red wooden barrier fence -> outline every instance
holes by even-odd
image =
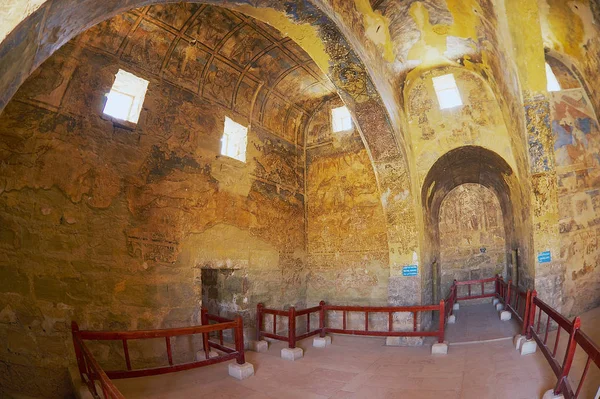
[[[296,311],[294,307],[290,307],[288,311],[265,308],[263,304],[257,304],[257,341],[264,337],[287,342],[290,348],[295,348],[297,341],[318,334],[323,336],[327,333],[331,333],[355,335],[397,337],[424,337],[431,336],[438,337],[439,342],[444,342],[444,327],[446,319],[445,305],[443,299],[439,305],[420,306],[390,307],[346,306],[328,305],[322,300],[318,306],[300,311]],[[418,312],[432,312],[439,311],[439,329],[431,331],[418,331]],[[393,313],[412,313],[413,331],[393,331]],[[370,329],[369,322],[369,315],[374,313],[383,313],[388,315],[387,331],[375,330]],[[355,312],[364,313],[364,329],[360,330],[347,328],[347,312]],[[342,328],[337,328],[326,326],[326,314],[331,311],[342,311]],[[298,337],[296,333],[296,317],[307,315],[307,332]],[[288,329],[285,335],[277,334],[277,316],[288,317]],[[314,313],[319,313],[319,327],[311,330],[310,325],[310,315]],[[272,315],[272,332],[264,331],[264,315]]]
[[[245,363],[243,336],[243,323],[241,317],[237,316],[234,321],[209,314],[203,309],[202,314],[202,325],[182,328],[115,332],[111,331],[80,331],[76,322],[72,321],[72,330],[73,342],[80,375],[82,380],[88,387],[91,393],[97,397],[96,380],[100,385],[105,398],[112,399],[124,398],[111,381],[111,379],[120,379],[156,375],[186,370],[235,359],[239,365]],[[133,369],[128,348],[128,341],[134,339],[152,339],[155,338],[164,338],[167,351],[168,366],[164,366],[152,368]],[[112,341],[122,341],[126,370],[104,371],[93,356],[84,342],[85,340]],[[171,337],[186,336],[196,334],[202,334],[204,351],[207,359],[186,363],[174,364],[171,343]],[[234,333],[235,348],[223,346],[222,331],[232,329]],[[215,348],[224,353],[216,357],[209,358],[210,348]],[[210,340],[210,334],[215,332],[220,335],[220,342],[214,342]],[[212,321],[218,324],[208,324]]]
[[[453,313],[454,304],[457,302],[457,290],[456,279],[453,284],[450,288],[449,293],[445,300],[444,299],[445,305],[445,320],[443,321],[447,322],[448,319]]]
[[[600,368],[600,348],[585,334],[581,330],[581,321],[579,317],[575,317],[571,322],[546,303],[537,297],[537,291],[532,291],[531,298],[530,313],[527,334],[528,339],[533,338],[550,365],[557,378],[557,382],[554,390],[554,394],[563,394],[566,399],[578,398],[581,391],[592,361]],[[578,344],[587,355],[586,364],[575,391],[571,387],[569,376]],[[563,356],[557,357],[561,333],[564,329],[567,336],[566,345]],[[555,341],[552,348],[547,345],[552,321],[557,325]],[[542,324],[543,317],[546,316],[546,323]]]
[[[456,281],[455,279],[453,284],[456,288],[457,293],[456,300],[464,300],[485,298],[489,298],[497,296],[498,290],[498,276],[490,278],[477,280],[461,281]],[[494,291],[486,293],[485,290],[485,285],[492,282],[495,283]],[[467,285],[468,292],[466,296],[460,296],[460,292],[459,287]],[[473,295],[472,285],[480,286],[481,293]]]

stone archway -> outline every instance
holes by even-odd
[[[519,238],[523,233],[516,218],[520,211],[518,207],[520,186],[512,169],[504,159],[495,153],[482,147],[472,146],[465,146],[450,151],[438,159],[432,167],[426,177],[422,189],[422,194],[424,213],[424,222],[426,235],[431,244],[429,249],[432,258],[440,259],[441,250],[440,223],[440,210],[444,201],[453,190],[465,184],[475,184],[480,185],[490,191],[497,198],[501,211],[502,222],[504,229],[505,254],[508,258],[511,250],[517,248],[521,241]],[[431,283],[429,287],[439,299],[447,293],[441,291],[442,285],[441,276],[438,263],[437,270],[431,270]],[[519,285],[532,285],[531,275],[529,271],[523,267],[518,270]]]

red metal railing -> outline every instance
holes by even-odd
[[[454,280],[453,284],[456,288],[456,300],[466,300],[473,299],[488,298],[497,296],[498,290],[498,276],[490,278],[475,280],[464,281],[460,281]],[[489,283],[495,283],[493,292],[485,292],[485,288],[487,283],[489,286]],[[472,286],[475,285],[480,286],[481,293],[474,295],[473,294]],[[460,286],[467,286],[467,295],[459,296],[461,295],[460,290]]]
[[[448,319],[453,313],[454,304],[456,303],[457,299],[457,289],[456,280],[454,280],[454,282],[450,289],[449,293],[445,300],[445,321],[446,323]]]
[[[497,275],[496,278],[496,282],[497,290],[496,295],[504,305],[505,305],[510,302],[511,290],[511,281],[507,282],[504,281],[503,277]]]
[[[235,359],[240,364],[245,364],[245,359],[243,337],[243,323],[241,317],[237,316],[234,320],[225,319],[218,316],[210,315],[203,308],[202,313],[202,321],[203,325],[190,327],[169,329],[111,332],[113,331],[80,331],[76,322],[72,321],[72,330],[73,342],[80,375],[82,380],[94,396],[99,397],[96,388],[96,380],[100,384],[105,398],[116,399],[124,398],[111,381],[111,379],[120,379],[156,375],[186,370]],[[128,341],[134,339],[154,339],[156,338],[164,338],[167,351],[168,366],[139,369],[133,369],[128,346]],[[85,340],[109,341],[122,341],[126,370],[104,371],[97,362],[84,342]],[[174,364],[170,338],[189,335],[202,334],[203,340],[203,349],[206,355],[206,359],[187,363]],[[232,329],[234,333],[235,348],[225,347],[222,341],[222,331]],[[214,332],[220,334],[221,339],[219,343],[210,341],[209,335]],[[224,353],[210,359],[209,353],[212,347]],[[218,324],[208,324],[215,320]]]
[[[504,291],[505,295],[503,296],[499,295],[499,299],[504,305],[506,310],[510,311],[515,318],[521,323],[522,327],[521,334],[525,335],[527,331],[527,323],[529,315],[529,310],[531,302],[531,290],[523,291],[516,286],[512,284],[512,280],[509,280],[505,287]]]
[[[587,356],[586,363],[581,375],[573,398],[577,399],[580,394],[591,364],[593,361],[597,368],[600,369],[600,347],[593,342],[588,336],[579,329],[575,332],[575,343],[581,347]],[[566,378],[562,383],[564,385],[570,384]],[[565,386],[563,390],[566,391],[570,389],[570,387]]]
[[[257,340],[261,340],[262,337],[265,337],[282,341],[288,342],[289,348],[295,348],[297,341],[319,334],[324,337],[324,314],[323,307],[325,303],[322,300],[319,305],[314,307],[305,309],[300,311],[296,311],[295,307],[291,306],[287,311],[265,308],[261,302],[257,306]],[[281,335],[277,334],[277,316],[283,317],[287,317],[288,323],[287,335]],[[306,333],[297,336],[297,317],[306,316]],[[272,315],[272,334],[264,330],[264,315]],[[318,312],[319,322],[319,327],[315,329],[311,330],[311,315]]]
[[[323,336],[327,333],[373,336],[414,337],[424,337],[431,336],[438,337],[439,342],[444,342],[444,327],[446,319],[445,305],[443,299],[439,305],[395,307],[340,306],[334,305],[328,305],[322,300],[318,306],[299,311],[292,307],[287,311],[265,308],[263,304],[257,304],[257,340],[265,337],[288,342],[289,348],[295,348],[297,341],[318,334]],[[433,312],[438,311],[440,315],[438,329],[431,331],[418,331],[418,312]],[[393,313],[412,313],[413,331],[394,331],[393,324]],[[375,330],[370,329],[369,322],[369,314],[383,313],[388,315],[387,331]],[[347,312],[355,312],[364,313],[364,329],[360,330],[347,328]],[[342,311],[342,328],[326,327],[326,314],[331,311]],[[307,332],[298,336],[296,332],[296,318],[307,315]],[[285,336],[277,333],[277,316],[288,318],[288,329]],[[311,331],[310,324],[310,315],[314,313],[319,313],[319,327]],[[264,315],[273,315],[272,332],[265,332]]]
[[[557,382],[553,392],[557,395],[562,393],[566,399],[577,398],[580,394],[590,366],[592,361],[600,368],[600,348],[586,335],[581,330],[581,320],[577,316],[571,322],[546,303],[537,297],[537,291],[532,291],[531,298],[530,313],[526,338],[535,340],[557,378]],[[568,378],[570,373],[576,350],[579,345],[587,355],[587,361],[575,392],[572,389]],[[562,362],[556,357],[559,346],[560,334],[563,329],[568,336]],[[547,345],[549,333],[552,327],[551,322],[553,322],[558,326],[554,344],[552,348]],[[547,323],[541,324],[545,314]]]
[[[504,305],[506,309],[512,313],[522,326],[522,335],[526,334],[527,326],[527,320],[529,316],[530,299],[531,291],[524,292],[518,289],[511,281],[505,282],[502,276],[496,275],[495,277],[484,279],[464,281],[460,281],[454,280],[453,284],[450,288],[450,292],[446,298],[447,307],[446,318],[453,314],[453,305],[459,300],[464,300],[497,297]],[[459,291],[459,287],[467,286],[467,293],[460,296]],[[478,286],[477,293],[474,293],[472,286]],[[493,291],[489,288],[493,282],[494,286]],[[489,287],[486,293],[486,285]]]

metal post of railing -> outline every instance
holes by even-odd
[[[561,369],[561,373],[558,377],[557,385],[554,390],[554,394],[558,395],[561,393],[561,389],[563,380],[567,378],[570,371],[577,346],[575,339],[575,335],[581,326],[581,321],[579,315],[573,321],[571,330],[568,341],[564,359]]]
[[[508,283],[507,287],[507,291],[505,301],[506,306],[508,307],[510,306],[511,298],[511,290],[512,280],[509,280]]]
[[[495,290],[496,296],[499,296],[500,294],[500,289],[499,276],[500,275],[496,274],[495,285]]]
[[[528,321],[527,334],[527,338],[529,341],[532,337],[532,333],[535,317],[535,309],[536,311],[535,299],[537,296],[537,291],[535,290],[531,293],[530,300],[530,311]]]
[[[453,281],[453,287],[455,287],[455,294],[453,306],[458,300],[458,290],[457,281],[455,278]],[[451,313],[453,311],[452,309]]]
[[[444,336],[445,332],[444,333],[445,321],[445,316],[444,318],[445,312],[445,305],[444,300],[440,300],[440,308],[439,329],[439,335],[438,342],[443,344],[444,340]]]
[[[78,324],[73,320],[71,325],[72,331],[72,336],[74,348],[75,353],[81,380],[84,381],[83,374],[85,373],[84,360],[82,352],[79,346],[79,329]]]
[[[203,349],[205,353],[205,358],[208,359],[210,358],[209,352],[210,354],[209,334],[208,332],[204,332],[202,333],[203,345]],[[208,325],[209,323],[208,316],[208,312],[206,308],[202,307],[201,310],[201,324],[204,325]]]
[[[325,337],[325,301],[320,301],[319,306],[320,306],[319,315],[319,321],[320,337],[323,338]]]
[[[262,339],[261,333],[263,329],[263,310],[264,306],[261,302],[257,304],[256,319],[256,340],[259,341]]]
[[[532,299],[531,294],[532,296],[531,290],[528,289],[526,293],[525,306],[525,308],[523,318],[523,323],[522,330],[521,334],[523,335],[527,334],[528,329],[529,317],[529,313]]]
[[[289,307],[288,320],[288,327],[289,331],[288,335],[289,343],[289,348],[293,349],[294,347],[295,349],[296,341],[296,311],[294,306]]]
[[[244,344],[243,329],[243,318],[239,315],[235,317],[236,326],[234,330],[234,335],[236,351],[238,352],[237,359],[237,364],[244,364],[245,362]]]

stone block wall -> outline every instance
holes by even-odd
[[[202,269],[231,269],[245,286],[237,286],[224,310],[244,315],[248,335],[253,334],[254,308],[258,302],[294,303],[305,296],[305,238],[304,234],[303,151],[295,140],[260,123],[251,123],[246,164],[220,155],[220,143],[225,115],[248,125],[251,109],[231,109],[210,98],[201,97],[98,50],[74,41],[61,49],[27,81],[0,117],[0,334],[0,384],[6,392],[18,391],[31,396],[64,397],[69,394],[66,366],[74,361],[70,339],[70,322],[75,319],[82,329],[121,330],[180,327],[199,323]],[[104,99],[119,68],[131,71],[150,81],[139,123],[134,127],[116,122],[102,114]],[[137,367],[157,365],[166,360],[164,344],[148,341],[131,345],[132,363]],[[94,353],[104,365],[124,367],[121,345],[106,343],[93,346]],[[178,338],[174,344],[176,359],[190,357],[192,341]]]

